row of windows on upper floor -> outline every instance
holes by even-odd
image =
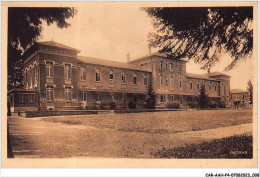
[[[163,76],[165,75],[161,74],[160,75],[160,86],[168,86],[168,78],[166,77]],[[214,90],[217,91],[217,87],[216,83],[214,86],[211,82],[209,82],[208,88],[211,92],[212,90],[212,84],[214,87]],[[170,87],[173,88],[174,86],[174,75],[171,75],[170,78]],[[182,88],[183,86],[183,77],[181,76],[179,76],[179,87]],[[192,80],[189,85],[190,89],[192,90],[194,89]],[[201,86],[199,81],[197,81],[197,88],[198,90],[201,89]],[[206,81],[203,81],[203,85],[206,85]],[[165,82],[164,79],[164,77],[165,78]],[[228,87],[228,84],[227,85]]]
[[[168,67],[170,71],[174,71],[174,63],[172,62],[173,63],[169,63],[169,66],[167,62],[164,63],[163,61],[160,61],[160,70],[164,70],[162,69],[168,70]],[[179,72],[182,73],[182,68],[183,68],[182,64],[179,64],[178,69],[179,67]]]
[[[65,64],[64,68],[65,72],[65,78],[67,79],[71,79],[72,75],[72,71],[71,64]],[[49,63],[46,63],[46,75],[48,78],[52,78],[54,77],[53,70],[53,65]],[[86,68],[82,67],[81,68],[81,73],[80,77],[82,81],[87,81],[87,72]],[[95,76],[96,82],[101,82],[101,71],[100,69],[96,69],[95,72]],[[114,82],[114,72],[112,71],[110,71],[109,76],[109,82],[112,83]],[[146,86],[148,85],[148,74],[145,73],[144,76],[143,80],[143,84]],[[122,77],[121,75],[122,83],[122,84],[126,84],[126,72],[122,72]],[[137,73],[134,73],[133,76],[133,84],[136,85],[137,85]]]

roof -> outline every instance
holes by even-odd
[[[8,93],[15,92],[15,91],[24,92],[37,92],[37,90],[35,89],[30,89],[18,88],[14,88],[10,90],[9,89]]]
[[[151,72],[151,71],[133,64],[126,63],[114,61],[104,60],[105,59],[100,59],[89,57],[81,56],[77,56],[77,59],[81,62],[91,64],[93,64],[107,66],[118,68],[129,69],[134,70],[147,72]]]
[[[210,76],[222,76],[220,75],[225,76],[231,77],[230,76],[219,72],[212,72],[211,71]]]
[[[240,89],[232,89],[231,88],[230,93],[248,93],[250,92]]]
[[[217,81],[219,81],[215,79],[208,76],[208,74],[198,74],[186,73],[186,77],[192,78],[203,79]]]
[[[134,62],[140,60],[153,56],[158,56],[166,58],[168,58],[168,57],[165,53],[155,52],[153,53],[145,56],[139,57],[141,58],[137,58],[135,59],[130,61],[130,62]],[[188,62],[188,60],[184,59],[178,59],[181,61]]]
[[[73,48],[69,46],[55,42],[56,41],[46,41],[42,42],[36,42],[36,44],[44,45],[49,46],[60,48],[71,50],[78,52],[77,53],[81,52],[81,51],[75,48]]]

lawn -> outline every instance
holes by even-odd
[[[121,131],[126,132],[134,132],[156,134],[168,134],[182,132],[201,130],[211,129],[219,127],[224,127],[243,124],[252,123],[253,119],[252,114],[252,110],[246,109],[241,110],[203,110],[181,111],[156,112],[142,113],[113,114],[109,115],[92,115],[78,116],[50,117],[42,118],[42,120],[50,122],[56,122],[73,125],[74,124],[79,125],[83,125],[97,128],[101,129],[105,129]]]
[[[202,144],[195,144],[187,145],[184,147],[179,147],[167,149],[163,148],[164,149],[159,150],[153,154],[156,158],[253,158],[253,138],[251,133],[247,133],[243,135],[229,137],[210,141],[201,143]]]

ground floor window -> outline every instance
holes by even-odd
[[[34,94],[28,94],[28,102],[34,102]]]
[[[25,102],[25,95],[23,94],[19,94],[19,102]]]
[[[111,100],[114,101],[115,99],[114,93],[111,93]]]
[[[160,95],[160,102],[165,102],[165,95]]]
[[[138,100],[138,99],[137,95],[134,95],[134,102],[137,102]]]
[[[101,93],[97,93],[97,96],[96,101],[101,101],[100,94]]]
[[[125,102],[126,102],[126,94],[124,92],[122,96],[122,101]]]
[[[170,95],[170,99],[172,103],[174,100],[174,95]]]
[[[65,87],[65,100],[70,101],[72,100],[72,96],[71,87]]]
[[[47,86],[46,91],[46,98],[47,100],[51,100],[52,101],[54,97],[53,98],[54,95],[53,86]]]
[[[81,101],[87,101],[87,92],[86,91],[82,91],[81,96]]]

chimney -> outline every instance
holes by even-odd
[[[127,54],[127,61],[129,64],[130,60],[130,54]]]
[[[210,76],[210,68],[207,69],[208,76]]]

